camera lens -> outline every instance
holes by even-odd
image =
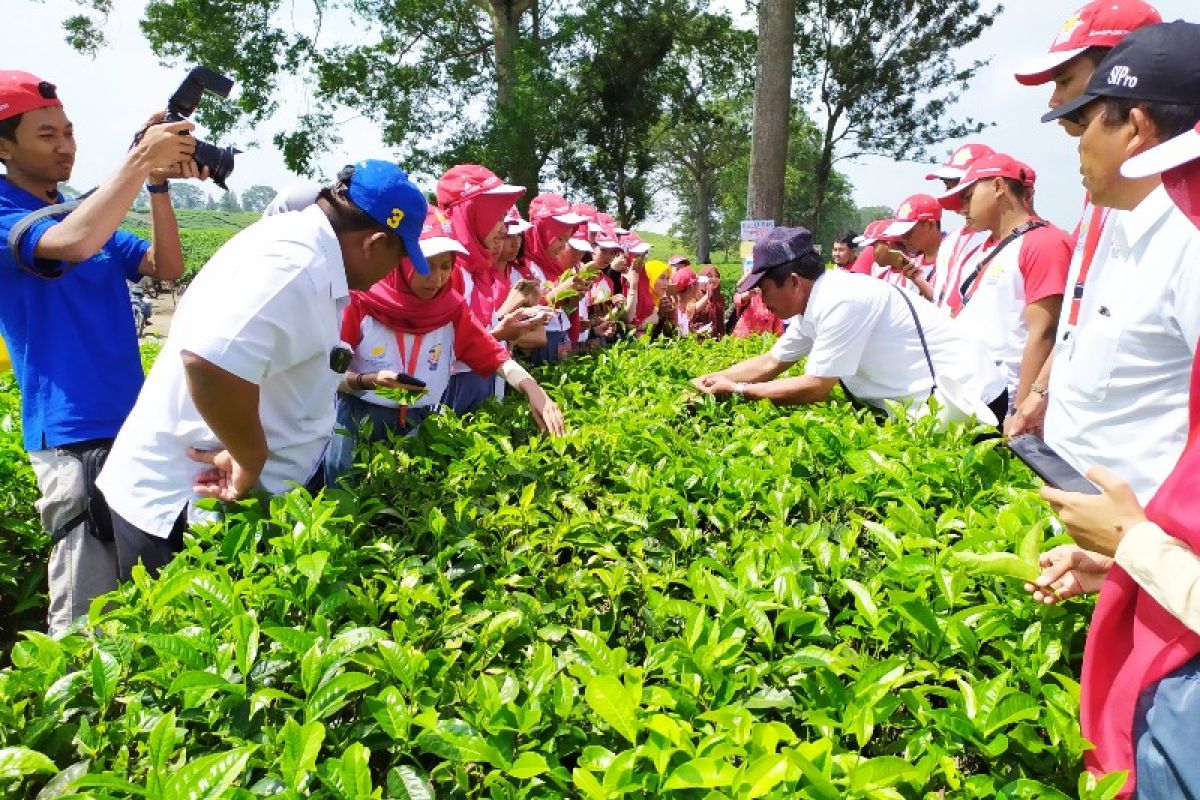
[[[224,147],[216,146],[197,139],[195,152],[193,158],[199,166],[208,168],[210,179],[219,187],[226,189],[225,181],[235,168],[235,157],[240,151],[230,146]]]

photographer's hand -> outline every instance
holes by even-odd
[[[133,161],[144,173],[148,179],[154,170],[170,170],[182,162],[191,160],[195,152],[196,140],[190,133],[195,129],[195,125],[188,121],[152,125],[144,130],[139,141],[129,152]]]

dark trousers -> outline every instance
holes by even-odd
[[[183,532],[188,528],[188,508],[185,504],[176,520],[168,536],[164,538],[152,535],[138,528],[115,512],[110,510],[117,553],[118,576],[121,581],[130,581],[134,565],[141,562],[151,577],[155,576],[182,548]]]

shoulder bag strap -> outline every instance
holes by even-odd
[[[995,259],[1006,246],[1027,233],[1038,228],[1044,227],[1049,223],[1039,219],[1032,219],[1012,230],[985,258],[983,258],[972,272],[960,286],[959,291],[963,308],[969,303],[970,297],[968,291],[972,285],[980,277],[991,261]]]
[[[932,381],[932,385],[930,391],[931,398],[937,389],[937,381],[936,374],[921,322],[913,304],[906,291],[893,284],[893,288],[897,290],[908,306],[918,333]]]

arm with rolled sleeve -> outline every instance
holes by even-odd
[[[1116,549],[1115,560],[1130,576],[1166,610],[1194,632],[1200,633],[1200,557],[1183,542],[1171,536],[1155,523],[1147,521],[1130,528]]]

